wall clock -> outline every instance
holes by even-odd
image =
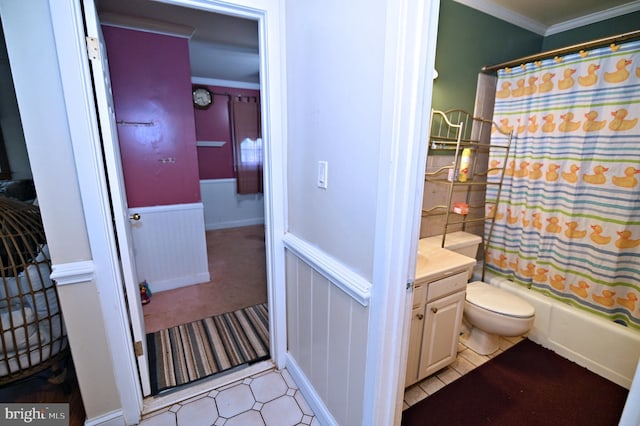
[[[205,109],[209,107],[213,102],[213,96],[211,92],[205,87],[195,87],[192,92],[193,96],[193,102],[195,107],[201,109]]]

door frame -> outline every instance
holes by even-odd
[[[98,128],[91,73],[87,56],[82,8],[79,0],[49,0],[50,9],[67,108],[68,121],[73,140],[74,154],[83,207],[87,217],[87,228],[95,266],[95,278],[101,294],[101,304],[104,310],[106,332],[114,365],[114,374],[122,409],[122,414],[127,423],[138,423],[142,411],[143,401],[134,352],[116,247]],[[278,368],[284,368],[286,359],[286,323],[285,256],[282,238],[285,232],[286,214],[285,156],[286,150],[286,109],[283,41],[280,2],[276,0],[235,0],[231,2],[196,0],[160,0],[164,3],[241,17],[258,21],[260,61],[260,81],[262,102],[263,138],[265,142],[264,181],[265,227],[271,358]]]
[[[99,18],[93,0],[83,0],[85,29],[87,36],[96,40],[92,47],[95,51],[90,61],[90,66],[94,76],[93,86],[96,99],[96,107],[106,169],[106,178],[110,193],[115,234],[119,236],[118,243],[121,271],[129,315],[133,341],[140,345],[141,351],[135,350],[143,397],[151,395],[151,381],[147,354],[148,350],[140,292],[138,286],[141,281],[138,277],[134,255],[135,251],[130,223],[122,165],[122,157],[120,151],[111,81],[106,54],[106,48]],[[98,146],[99,141],[94,141],[94,145]]]
[[[429,106],[431,89],[424,89],[424,79],[431,77],[433,62],[435,47],[430,42],[425,59],[422,42],[426,40],[435,43],[435,28],[424,23],[425,16],[429,24],[433,22],[432,9],[419,0],[402,0],[401,12],[387,0],[391,12],[387,21],[394,33],[387,36],[390,51],[398,52],[398,56],[389,55],[385,62],[395,74],[384,88],[389,97],[399,102],[388,102],[389,113],[382,129],[385,148],[391,148],[395,162],[382,161],[386,185],[393,182],[394,186],[381,188],[377,212],[381,219],[376,231],[376,258],[382,266],[374,272],[376,284],[373,288],[370,317],[374,320],[370,325],[365,384],[363,423],[387,423],[401,412],[395,403],[399,396],[401,363],[406,359],[406,336],[398,346],[398,335],[406,324],[405,302],[408,296],[403,286],[390,286],[381,284],[412,278],[411,261],[405,261],[415,249],[415,243],[408,244],[410,229],[415,227],[414,219],[407,223],[407,217],[416,217],[407,210],[415,203],[416,187],[423,159],[410,154],[419,148],[423,111],[416,111],[416,105]],[[80,0],[48,0],[62,81],[78,179],[95,269],[95,280],[100,296],[100,301],[120,404],[118,410],[128,425],[139,422],[142,407],[142,398],[122,290],[122,283],[114,247],[114,237],[100,153],[92,143],[97,127]],[[255,19],[259,20],[261,82],[266,150],[265,185],[265,214],[267,251],[268,299],[270,306],[270,338],[273,360],[280,369],[287,359],[286,334],[285,248],[282,240],[286,231],[287,198],[286,193],[286,89],[284,1],[278,0],[232,0],[228,3],[217,0],[161,0],[166,3]],[[406,55],[403,40],[407,41],[413,55]],[[103,420],[115,419],[119,413],[108,413]],[[411,23],[412,33],[403,30],[405,23]]]

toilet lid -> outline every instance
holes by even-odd
[[[510,316],[524,318],[530,317],[535,314],[535,310],[533,306],[523,299],[511,293],[480,281],[476,281],[467,285],[466,294],[466,300],[470,303],[484,309],[497,313]]]

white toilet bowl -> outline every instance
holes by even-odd
[[[513,294],[480,281],[475,281],[467,285],[465,305],[463,316],[465,320],[471,327],[470,333],[461,336],[464,344],[479,354],[486,355],[493,353],[499,348],[499,336],[509,337],[522,335],[529,331],[533,324],[535,312],[534,307],[523,299]]]
[[[469,332],[464,333],[461,337],[462,342],[477,353],[487,355],[496,351],[499,346],[499,336],[507,337],[520,336],[528,332],[533,325],[535,310],[533,306],[523,299],[509,292],[479,281],[467,284],[466,297],[463,315],[463,322],[470,328]],[[460,230],[446,235],[443,247],[469,257],[476,258],[479,246],[482,241],[481,237]],[[419,240],[418,252],[432,246],[440,247],[444,241],[442,235],[437,235]],[[473,271],[469,269],[470,279]]]

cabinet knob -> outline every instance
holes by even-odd
[[[437,307],[432,307],[431,310],[433,313],[437,313],[438,309]]]
[[[418,314],[416,315],[419,320],[422,320],[424,317],[424,315],[422,314]]]

